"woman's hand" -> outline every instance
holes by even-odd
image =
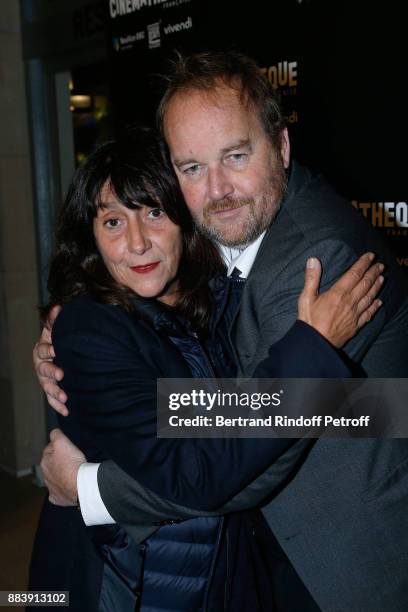
[[[382,304],[381,300],[375,299],[382,285],[384,278],[381,274],[384,269],[384,265],[380,263],[372,264],[374,257],[373,253],[366,253],[359,258],[356,263],[351,266],[329,290],[319,294],[319,285],[321,277],[321,263],[316,257],[309,258],[306,265],[305,280],[304,288],[298,299],[298,318],[312,326],[328,340],[335,347],[340,348],[357,333],[360,328],[370,321]]]
[[[33,349],[33,361],[34,369],[41,387],[46,395],[49,405],[59,413],[64,416],[68,416],[68,411],[65,405],[67,398],[63,390],[58,386],[58,382],[62,380],[64,374],[62,369],[57,367],[53,362],[55,355],[51,337],[52,327],[56,318],[61,310],[61,306],[54,306],[51,310],[48,316],[47,324],[43,329],[39,340],[35,345]]]

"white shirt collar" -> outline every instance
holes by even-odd
[[[228,247],[220,245],[220,251],[225,263],[228,267],[227,274],[229,277],[236,266],[241,272],[240,278],[246,279],[250,272],[256,257],[262,241],[266,232],[265,230],[255,241],[248,245],[245,249],[241,250],[237,248]]]

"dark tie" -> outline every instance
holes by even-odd
[[[241,272],[236,266],[228,278],[229,282],[229,293],[226,312],[225,317],[230,325],[238,309],[241,299],[243,288],[244,290],[245,279],[241,277]]]
[[[218,320],[217,331],[211,342],[207,346],[213,365],[218,376],[229,377],[235,376],[236,372],[236,368],[232,358],[232,348],[229,342],[229,330],[240,303],[243,288],[246,280],[240,277],[241,273],[240,269],[235,268],[230,276],[225,275],[223,279],[224,289],[224,297],[220,299],[224,305],[221,318]]]
[[[231,273],[229,277],[230,278],[235,280],[241,277],[242,272],[236,267],[235,266]],[[244,280],[246,279],[241,279],[241,281]]]

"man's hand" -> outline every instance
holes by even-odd
[[[80,465],[86,461],[85,455],[58,429],[53,429],[50,434],[50,443],[45,447],[40,464],[46,485],[49,491],[49,501],[55,505],[64,506],[75,506],[78,500],[77,483],[77,475]]]
[[[351,266],[330,289],[319,295],[319,286],[321,275],[321,265],[318,259],[310,258],[307,263],[304,288],[299,298],[298,305],[298,318],[312,326],[337,348],[342,347],[362,327],[370,321],[382,304],[381,300],[375,299],[382,285],[384,279],[381,273],[384,269],[384,265],[380,263],[372,264],[374,257],[373,253],[366,253],[358,259],[356,263]]]
[[[51,337],[51,331],[56,318],[61,310],[61,306],[54,306],[51,310],[48,317],[46,326],[43,329],[39,340],[35,345],[33,351],[33,362],[35,371],[40,384],[47,397],[48,404],[63,416],[68,416],[68,410],[64,404],[67,400],[67,396],[60,388],[57,383],[62,380],[64,375],[63,370],[54,365],[53,360],[55,355]]]

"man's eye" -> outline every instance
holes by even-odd
[[[247,154],[243,153],[233,153],[235,154],[230,154],[228,158],[229,159],[233,162],[236,163],[244,162],[246,160],[247,156]]]
[[[182,172],[183,174],[193,176],[199,173],[200,167],[200,165],[198,164],[194,164],[183,169]]]
[[[162,219],[166,214],[164,210],[158,207],[157,208],[153,208],[148,212],[147,217],[150,219],[156,220],[157,219]]]

